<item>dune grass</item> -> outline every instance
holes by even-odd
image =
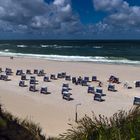
[[[0,140],[45,140],[45,137],[42,133],[41,135],[42,130],[41,129],[38,125],[33,123],[33,122],[26,120],[21,120],[15,117],[9,113],[4,111],[1,106],[0,104]]]
[[[52,140],[140,140],[140,106],[135,107],[131,109],[131,110],[127,112],[122,110],[117,113],[115,113],[112,117],[108,118],[104,116],[100,115],[97,118],[94,113],[93,113],[92,117],[88,117],[87,115],[83,118],[80,120],[74,125],[68,124],[72,127],[65,132],[67,133],[60,134],[58,138],[45,138],[40,127],[32,122],[27,120],[21,120],[13,116],[9,113],[4,111],[0,105],[0,140]]]
[[[104,116],[99,115],[99,117],[95,117],[94,112],[92,118],[86,116],[78,122],[76,126],[72,126],[71,124],[71,129],[68,129],[66,133],[62,134],[59,136],[59,140],[140,140],[140,107],[138,106],[139,107],[135,107],[128,112],[122,110],[117,113],[114,114],[111,118],[107,118]]]

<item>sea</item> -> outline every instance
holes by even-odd
[[[58,61],[63,61],[94,62],[99,63],[120,64],[140,65],[140,40],[1,40],[0,43],[0,56],[5,56],[22,57],[39,58]]]

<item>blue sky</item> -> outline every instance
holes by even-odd
[[[23,0],[0,0],[0,39],[140,39],[140,0],[27,0],[29,1]]]

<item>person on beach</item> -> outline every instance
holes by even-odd
[[[100,80],[98,86],[101,87],[103,86],[103,84]]]

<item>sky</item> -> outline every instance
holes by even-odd
[[[0,0],[0,39],[140,39],[140,0]]]

